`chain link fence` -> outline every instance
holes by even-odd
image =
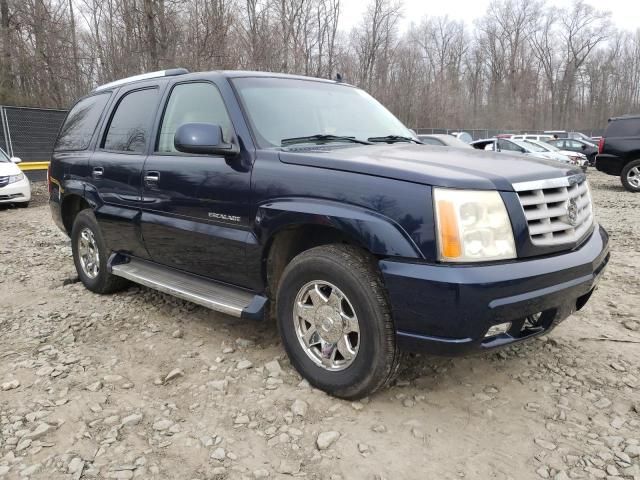
[[[49,109],[7,106],[0,106],[0,147],[11,156],[19,157],[25,162],[42,162],[49,161],[55,140],[58,132],[67,112],[66,110]]]

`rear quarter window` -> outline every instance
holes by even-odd
[[[609,123],[606,132],[605,137],[640,137],[640,118],[632,118],[628,119],[624,119],[614,120]]]
[[[87,149],[111,93],[106,92],[85,98],[76,103],[69,113],[60,131],[58,138],[54,147],[54,151],[66,151],[83,150]]]

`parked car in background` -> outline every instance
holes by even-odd
[[[585,141],[591,143],[593,143],[593,137],[588,136],[581,132],[569,132],[566,136],[566,138],[580,140]]]
[[[424,144],[440,146],[446,146],[458,148],[472,148],[469,144],[451,135],[447,134],[430,134],[428,135],[418,135],[418,139]]]
[[[536,140],[536,141],[540,140],[545,141],[553,139],[552,135],[544,134],[522,134],[520,135],[514,135],[510,138],[517,140]]]
[[[451,135],[463,142],[467,144],[470,144],[473,140],[473,139],[472,135],[467,132],[463,131],[459,131],[461,132],[450,132],[450,136]]]
[[[558,161],[564,163],[570,164],[571,162],[567,156],[547,151],[541,147],[522,140],[515,140],[508,138],[494,138],[490,139],[479,140],[471,143],[472,146],[477,149],[501,152],[506,152],[526,155],[532,157],[541,159]]]
[[[531,144],[548,152],[552,152],[558,154],[563,155],[568,158],[571,164],[578,166],[584,171],[586,172],[588,166],[588,162],[587,158],[584,154],[576,152],[571,151],[561,150],[553,145],[543,141],[533,140],[524,140],[524,142]]]
[[[584,154],[587,158],[591,166],[595,165],[595,158],[598,152],[598,149],[596,145],[589,141],[580,139],[562,138],[563,139],[549,140],[546,142],[564,151],[569,151]]]
[[[212,72],[191,74],[183,69],[145,74],[99,87],[71,108],[54,147],[49,173],[49,201],[54,222],[69,236],[78,278],[89,291],[105,294],[126,288],[130,280],[236,317],[259,320],[274,312],[283,344],[294,367],[315,387],[342,398],[359,399],[389,384],[397,374],[402,350],[454,355],[506,346],[545,334],[588,302],[609,259],[607,232],[595,222],[586,176],[571,165],[451,148],[426,148],[398,119],[365,92],[342,82],[263,72]]]
[[[610,119],[604,134],[598,145],[599,152],[596,158],[596,169],[610,175],[620,176],[623,187],[631,192],[640,192],[640,115],[630,115]]]
[[[14,157],[10,158],[4,150],[0,149],[0,204],[14,204],[15,206],[28,207],[31,196],[31,191],[30,182],[17,165],[21,162],[20,158]]]

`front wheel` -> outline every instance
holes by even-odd
[[[335,396],[348,399],[356,399],[370,394],[389,383],[397,373],[400,357],[395,340],[395,331],[385,290],[376,263],[362,250],[346,245],[325,245],[308,250],[295,257],[283,272],[277,294],[277,320],[282,340],[293,365],[310,384]]]
[[[79,278],[86,288],[96,293],[106,294],[127,288],[128,281],[120,277],[113,275],[107,271],[107,262],[109,253],[94,214],[89,208],[78,213],[73,224],[71,236],[73,258]]]
[[[630,191],[635,193],[640,192],[640,159],[629,162],[622,170],[621,175],[621,180],[622,184],[626,190]]]

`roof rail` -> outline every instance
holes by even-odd
[[[122,85],[133,82],[143,80],[160,77],[180,75],[190,73],[188,69],[182,68],[173,68],[175,69],[170,69],[147,73],[133,76],[118,80],[96,87],[93,91],[98,91],[119,86]]]

